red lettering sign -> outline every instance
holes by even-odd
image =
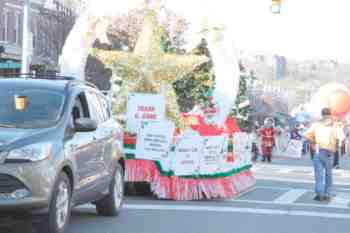
[[[155,112],[156,109],[152,106],[138,106],[137,111],[144,112]]]

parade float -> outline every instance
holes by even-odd
[[[85,7],[67,39],[60,61],[62,74],[84,78],[87,57],[90,53],[111,68],[114,73],[122,78],[123,84],[114,104],[118,113],[125,116],[124,152],[126,156],[125,167],[126,182],[146,182],[150,184],[151,190],[159,199],[192,200],[235,197],[255,185],[255,181],[250,170],[251,164],[251,141],[248,134],[241,132],[234,118],[229,116],[238,91],[239,79],[239,69],[238,62],[227,25],[217,23],[217,18],[210,18],[207,10],[203,10],[202,17],[193,17],[187,5],[174,3],[174,1],[112,1],[106,0],[94,1],[86,1]],[[161,48],[161,22],[159,17],[164,4],[191,21],[186,38],[188,49],[193,49],[203,38],[207,41],[215,71],[216,83],[212,90],[207,93],[208,104],[204,106],[197,106],[189,113],[180,112],[172,84],[179,79],[203,63],[208,61],[209,57],[184,54],[175,54],[165,53]],[[146,4],[147,11],[139,38],[133,51],[120,51],[91,49],[95,39],[104,37],[112,18],[119,14],[127,13],[130,9]],[[111,5],[117,5],[117,10],[111,10]],[[203,0],[204,5],[209,3]]]

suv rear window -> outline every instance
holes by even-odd
[[[65,98],[63,94],[59,92],[50,90],[30,89],[21,89],[11,88],[11,90],[1,90],[0,95],[0,127],[27,128],[29,129],[42,128],[53,126],[60,118],[64,103]],[[27,105],[25,109],[21,111],[16,108],[16,96],[20,96],[25,97],[27,101]]]

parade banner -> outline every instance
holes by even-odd
[[[200,174],[205,175],[209,174],[213,174],[221,172],[221,168],[224,161],[225,161],[226,155],[225,151],[228,149],[223,147],[227,144],[225,142],[226,138],[223,136],[212,136],[210,137],[204,137],[203,140],[203,147],[202,152],[199,158]]]
[[[183,135],[178,140],[175,146],[175,150],[174,157],[172,165],[172,169],[176,176],[191,176],[199,174],[199,165],[200,165],[199,161],[200,155],[202,151],[203,145],[203,140],[198,134],[192,133],[188,131],[188,132]]]
[[[128,95],[127,110],[127,130],[132,133],[136,133],[140,127],[140,122],[159,122],[165,120],[165,99],[163,95],[133,93],[132,93]]]
[[[290,140],[290,132],[288,131],[282,131],[280,135],[278,135],[275,139],[276,144],[275,147],[275,154],[278,155],[285,152],[283,151],[286,151]]]
[[[172,122],[149,122],[142,125],[139,130],[137,138],[136,147],[136,153],[135,158],[140,159],[158,161],[162,164],[163,169],[170,170],[170,150],[175,127]]]

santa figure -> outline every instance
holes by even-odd
[[[274,120],[271,118],[267,118],[264,123],[264,125],[259,131],[259,135],[261,138],[261,149],[263,157],[263,162],[267,161],[271,163],[273,148],[275,147],[276,143],[275,137],[279,132],[274,126]]]

